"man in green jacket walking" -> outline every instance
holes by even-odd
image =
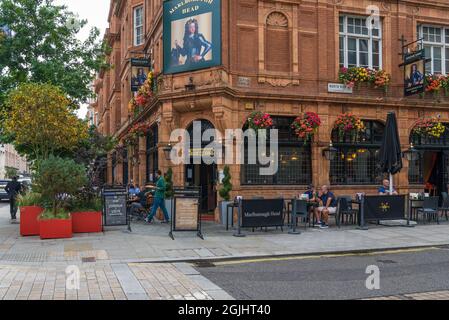
[[[147,219],[147,223],[152,223],[158,208],[160,207],[163,212],[165,219],[166,220],[162,223],[169,223],[169,216],[165,205],[165,201],[166,183],[161,171],[159,169],[156,173],[156,180],[157,178],[156,186],[156,190],[154,194],[154,200],[151,212]]]

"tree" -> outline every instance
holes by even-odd
[[[91,83],[98,71],[109,66],[106,62],[106,56],[110,53],[110,49],[104,42],[99,39],[99,30],[95,28],[91,29],[89,37],[85,41],[81,41],[76,38],[77,33],[87,24],[86,20],[77,20],[76,16],[64,6],[53,5],[54,0],[0,0],[0,27],[7,27],[10,31],[8,37],[5,32],[0,32],[0,110],[9,91],[16,88],[20,84],[26,82],[49,83],[60,87],[68,96],[73,103],[73,107],[85,102],[92,96]],[[2,135],[1,124],[2,118],[0,118],[0,141],[11,142],[12,137]]]
[[[223,186],[222,187],[219,191],[220,197],[222,197],[225,201],[229,201],[230,199],[230,193],[232,190],[233,186],[231,183],[231,179],[230,170],[229,166],[225,166],[224,169],[224,177],[222,181]]]
[[[62,91],[61,89],[49,84],[34,84],[23,84],[9,94],[5,103],[7,111],[3,109],[4,125],[3,129],[5,133],[13,138],[13,143],[17,151],[22,154],[27,156],[30,161],[42,159],[47,159],[51,154],[62,155],[66,155],[77,147],[83,139],[87,139],[87,124],[78,118],[74,112],[70,107],[71,102]]]
[[[58,213],[63,207],[64,202],[69,198],[67,197],[74,194],[86,183],[87,179],[85,169],[81,164],[77,164],[74,160],[61,158],[50,155],[48,159],[39,161],[38,169],[34,176],[33,192],[36,192],[42,195],[43,199],[50,201],[53,215],[56,217]]]

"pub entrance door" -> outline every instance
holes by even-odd
[[[425,191],[430,193],[431,195],[440,196],[442,192],[448,192],[448,170],[449,158],[445,151],[438,150],[436,151],[424,151],[422,161],[424,181],[425,185]]]
[[[209,144],[215,139],[212,137],[206,141],[202,141],[194,143],[193,139],[199,136],[203,137],[204,132],[209,129],[214,129],[213,125],[210,121],[203,119],[199,120],[195,120],[187,129],[190,137],[190,162],[185,167],[185,185],[188,186],[200,187],[200,211],[203,213],[213,213],[217,206],[217,192],[216,188],[217,166],[215,163],[211,164],[204,163],[202,156],[204,154],[210,154],[211,151],[207,149]]]

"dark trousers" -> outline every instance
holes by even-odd
[[[11,219],[16,219],[16,215],[18,210],[17,206],[16,197],[11,197],[10,200],[10,211]]]

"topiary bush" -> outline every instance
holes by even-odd
[[[222,187],[219,191],[219,193],[220,197],[224,199],[225,201],[229,201],[230,199],[230,193],[232,190],[233,186],[231,183],[231,177],[230,170],[229,166],[225,166],[224,169],[223,174],[224,172],[224,177],[222,181]]]
[[[173,171],[170,167],[165,175],[166,185],[165,198],[168,199],[172,198],[174,193],[173,188]]]

